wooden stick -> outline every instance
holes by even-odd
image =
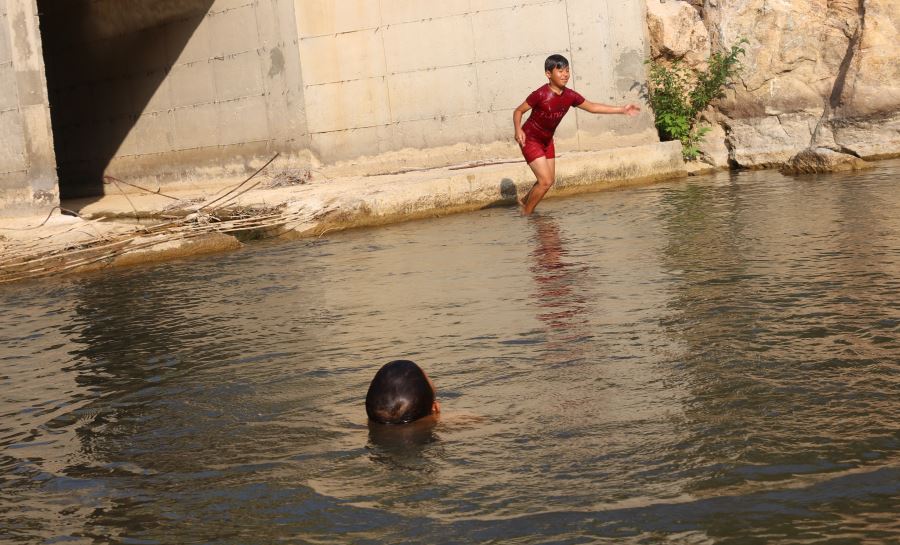
[[[279,153],[277,153],[260,168],[249,177],[243,181],[234,188],[228,192],[214,200],[199,208],[198,211],[201,211],[209,207],[223,199],[238,189],[257,175],[263,170],[271,164],[279,155]]]

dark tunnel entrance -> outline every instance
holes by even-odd
[[[61,199],[103,195],[103,175],[112,158],[116,156],[127,136],[153,99],[174,64],[212,5],[214,0],[37,0]]]

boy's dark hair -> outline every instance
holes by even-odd
[[[395,360],[384,365],[376,374],[369,387],[366,398],[366,411],[369,418],[376,422],[390,424],[401,424],[411,422],[431,414],[435,398],[434,391],[425,374],[417,364],[408,360]]]
[[[551,72],[554,68],[561,69],[569,67],[569,61],[563,56],[559,54],[553,54],[548,57],[545,61],[545,72]]]

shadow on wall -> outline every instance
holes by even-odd
[[[215,0],[38,0],[38,5],[61,199],[102,195],[104,171],[142,115],[154,109],[147,107]],[[155,130],[146,138],[172,138],[168,130]],[[156,101],[161,110],[167,110],[169,101],[165,98]]]

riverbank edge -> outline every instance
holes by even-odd
[[[62,207],[79,213],[77,218],[54,212],[48,217],[0,218],[0,284],[41,277],[101,270],[116,267],[159,262],[233,250],[252,240],[279,238],[291,239],[315,237],[342,230],[377,226],[516,204],[516,195],[524,194],[534,182],[533,174],[523,160],[500,159],[493,161],[383,175],[306,181],[287,187],[267,187],[263,177],[245,186],[196,189],[164,194],[147,191],[129,191],[88,200],[62,202]],[[557,160],[557,181],[547,198],[647,184],[684,177],[689,173],[678,142],[664,142],[632,147],[560,154]]]

